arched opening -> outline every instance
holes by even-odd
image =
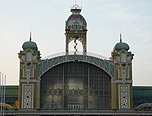
[[[58,65],[52,68],[42,75],[41,78],[41,107],[43,109],[64,109],[81,110],[90,109],[94,110],[105,109],[111,109],[111,79],[109,75],[103,70],[98,67],[88,63],[80,62],[77,61],[73,62],[69,62]]]
[[[148,111],[152,111],[152,103],[144,103],[138,106],[137,107],[138,110]]]
[[[78,40],[76,40],[76,43],[73,39],[69,44],[69,52],[75,52],[77,49],[77,52],[83,52],[83,47],[82,43]]]

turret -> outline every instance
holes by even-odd
[[[112,81],[112,87],[113,91],[112,96],[112,101],[116,101],[112,103],[112,109],[132,109],[133,104],[132,101],[133,101],[132,94],[132,60],[134,55],[130,52],[128,51],[130,48],[128,44],[124,42],[122,42],[121,33],[120,36],[120,42],[116,44],[114,48],[112,53],[110,54],[112,55],[111,59],[114,63],[115,68],[115,72],[114,79]]]
[[[38,93],[39,95],[39,89],[36,87],[38,87],[40,82],[37,78],[37,66],[38,62],[40,59],[40,51],[38,51],[38,48],[36,43],[31,40],[31,33],[30,36],[30,40],[26,42],[22,45],[23,51],[22,49],[18,55],[20,60],[20,69],[19,86],[19,98],[18,96],[19,104],[19,108],[30,109],[39,108],[39,101],[37,95]]]

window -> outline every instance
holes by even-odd
[[[121,53],[121,62],[126,63],[126,54],[125,53]]]
[[[31,52],[27,52],[26,56],[26,60],[29,61],[31,61],[32,57],[31,59],[32,53]]]
[[[101,69],[93,65],[87,63],[79,62],[67,62],[69,63],[64,63],[56,66],[47,71],[41,78],[41,108],[44,109],[64,109],[75,110],[82,109],[80,110],[87,109],[95,110],[102,109],[110,109],[111,107],[111,89],[110,83],[111,80],[108,74]]]
[[[80,28],[80,24],[78,22],[74,22],[72,26],[73,29],[79,29]]]

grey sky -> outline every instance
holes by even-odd
[[[112,49],[119,40],[119,34],[121,29],[123,41],[128,43],[130,46],[130,51],[135,55],[133,61],[133,81],[134,85],[152,85],[152,12],[152,0],[77,0],[79,5],[82,6],[82,15],[86,18],[88,26],[87,46],[88,52],[99,54],[108,57],[110,57]],[[0,71],[7,75],[7,84],[18,84],[19,76],[19,61],[17,53],[22,49],[22,45],[25,41],[29,40],[29,35],[31,29],[32,32],[32,38],[37,44],[42,56],[43,57],[57,53],[64,52],[65,50],[65,36],[64,34],[65,22],[70,14],[70,7],[74,4],[74,0],[0,0],[0,60]],[[81,50],[80,48],[77,50]]]

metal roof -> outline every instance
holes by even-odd
[[[151,96],[152,99],[152,86],[133,86],[133,96],[148,96],[146,97]]]
[[[10,85],[6,85],[5,88],[5,96],[10,96],[14,97],[18,96],[19,88],[19,86],[18,85],[12,86],[14,85],[8,86]],[[3,91],[0,91],[0,96],[2,92]],[[2,86],[0,86],[0,90],[1,88]],[[5,86],[3,86],[3,87],[4,87]]]
[[[135,106],[138,106],[145,103],[152,103],[152,86],[133,86],[133,101]]]
[[[103,59],[99,57],[93,56],[95,55],[84,54],[80,54],[76,53],[78,54],[71,54],[65,55],[67,54],[60,56],[60,55],[53,58],[43,60],[38,63],[37,76],[37,77],[39,80],[41,76],[47,71],[55,66],[56,66],[63,63],[77,61],[89,63],[94,65],[102,69],[106,72],[113,78],[114,76],[114,66],[113,62],[112,62],[109,60]]]

